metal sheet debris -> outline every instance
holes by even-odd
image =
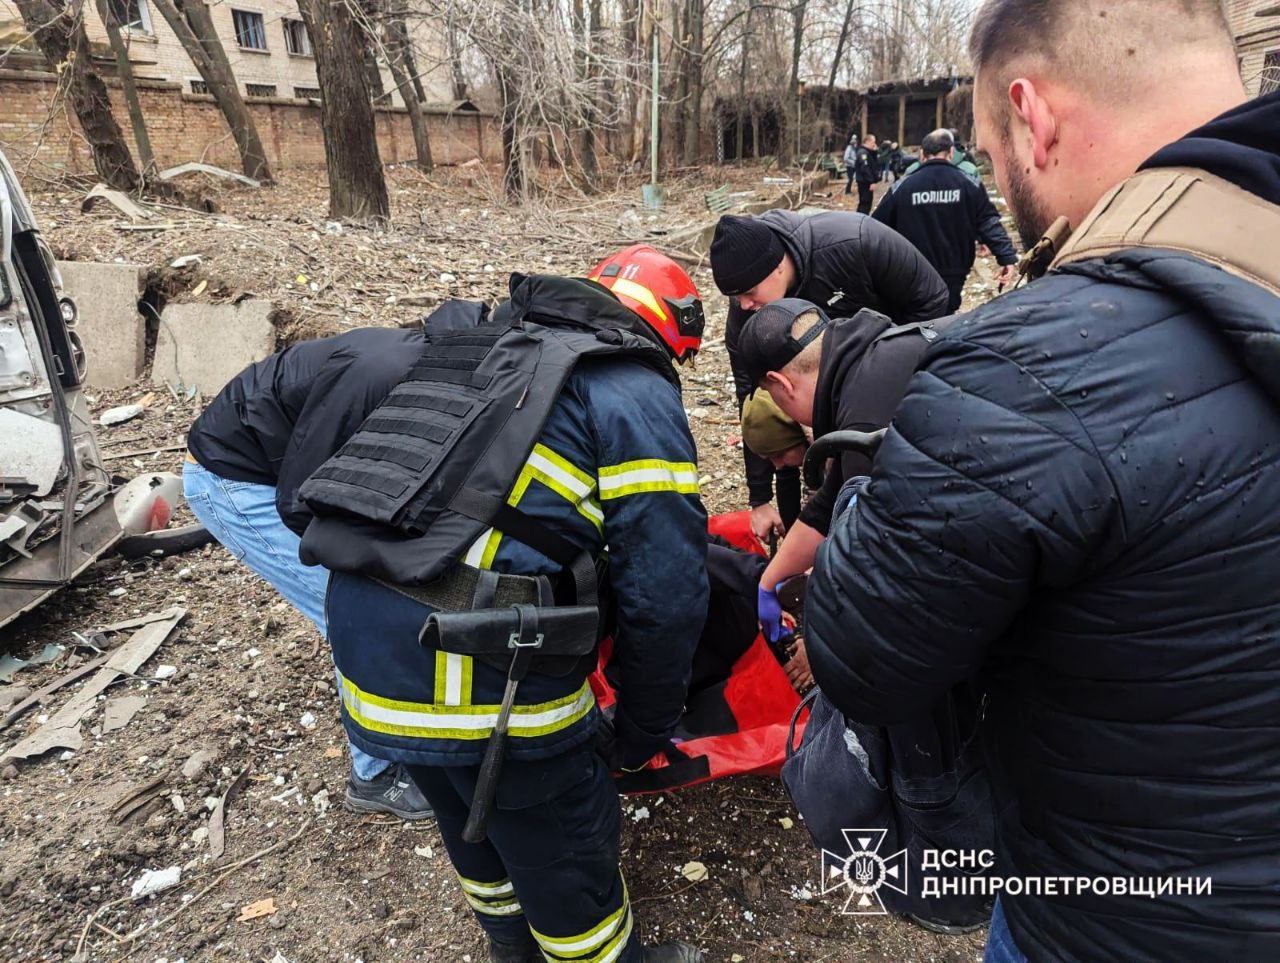
[[[78,750],[84,745],[79,723],[94,708],[98,696],[122,674],[132,675],[150,658],[186,615],[186,608],[171,607],[165,620],[152,623],[140,629],[126,642],[113,652],[103,667],[42,726],[10,749],[0,759],[0,763],[33,757],[55,748]]]

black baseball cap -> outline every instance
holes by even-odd
[[[781,370],[829,327],[832,321],[821,308],[811,302],[798,298],[783,298],[760,309],[747,321],[740,337],[738,355],[753,384],[759,385],[768,372]],[[802,335],[793,337],[792,331],[796,318],[811,312],[818,314],[819,322]]]

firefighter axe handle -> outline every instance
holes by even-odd
[[[495,798],[497,783],[506,749],[507,734],[505,726],[500,729],[496,728],[490,736],[480,768],[475,792],[462,835],[463,840],[468,843],[480,843],[486,839],[488,822]]]

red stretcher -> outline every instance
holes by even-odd
[[[616,778],[620,793],[641,794],[667,791],[737,774],[778,775],[785,760],[789,728],[800,700],[763,636],[758,633],[722,681],[701,688],[691,696],[672,743],[637,772],[619,774]],[[711,535],[719,536],[739,549],[764,556],[766,552],[750,530],[748,511],[711,517],[708,527]],[[605,711],[616,702],[616,693],[605,677],[612,646],[607,641],[602,645],[599,666],[589,679],[600,708]],[[803,718],[796,725],[794,738],[798,741],[803,731]],[[754,590],[744,603],[755,609]]]

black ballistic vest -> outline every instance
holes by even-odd
[[[301,486],[299,494],[316,516],[303,536],[300,555],[304,562],[403,584],[428,584],[456,562],[504,510],[503,530],[526,544],[505,503],[565,384],[581,357],[633,357],[678,382],[668,354],[646,333],[644,322],[599,285],[579,279],[513,276],[510,307],[498,313],[509,320],[462,330],[428,335],[420,360],[335,455],[327,461]]]

